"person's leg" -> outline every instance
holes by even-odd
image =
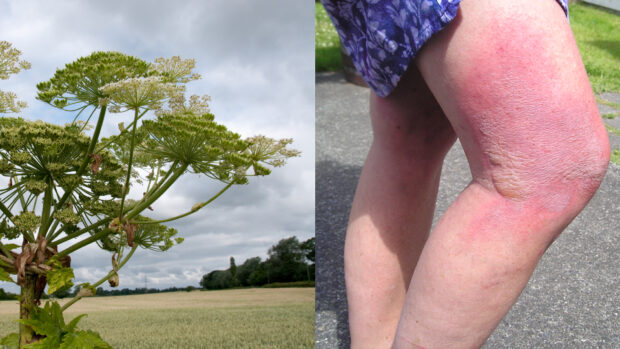
[[[456,138],[450,125],[413,63],[411,68],[388,98],[381,98],[372,94],[370,107],[374,138],[359,181],[352,207],[345,245],[345,272],[349,310],[350,330],[353,348],[389,348],[392,343],[408,285],[420,252],[427,238],[432,219],[443,158]]]
[[[481,346],[517,298],[529,279],[539,259],[549,245],[587,203],[602,181],[609,158],[609,144],[590,86],[568,23],[559,5],[553,0],[463,0],[456,20],[429,41],[416,60],[422,75],[453,126],[466,152],[474,179],[452,205],[433,230],[421,254],[409,288],[394,344],[394,348],[475,348]]]

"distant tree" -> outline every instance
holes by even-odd
[[[249,286],[253,284],[250,281],[250,275],[260,267],[261,261],[261,257],[254,257],[252,258],[246,259],[244,263],[238,267],[237,272],[237,278],[239,282],[242,286]]]
[[[269,277],[269,282],[283,282],[298,281],[304,279],[306,272],[306,266],[304,262],[305,256],[297,237],[294,236],[289,238],[280,240],[277,244],[271,247],[268,252],[269,257],[268,261]]]
[[[307,279],[310,280],[315,280],[315,239],[314,237],[301,243],[301,248],[304,254],[306,259],[311,262],[306,265]]]
[[[315,261],[315,239],[314,237],[312,238],[307,240],[302,243],[301,244],[301,248],[307,260],[311,261],[313,264]]]
[[[234,287],[239,286],[239,282],[237,276],[237,268],[236,266],[234,257],[231,256],[230,259],[230,265],[229,270],[231,277],[231,287]]]
[[[200,283],[202,287],[208,289],[213,290],[230,288],[232,284],[232,276],[228,270],[215,270],[204,276]]]
[[[270,282],[269,273],[269,268],[267,262],[263,262],[253,271],[252,271],[248,278],[248,281],[251,286],[260,286],[266,284]]]

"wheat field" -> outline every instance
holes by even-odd
[[[314,288],[282,288],[278,289],[247,289],[216,291],[199,291],[108,297],[95,297],[82,299],[66,311],[66,322],[80,314],[89,314],[80,323],[79,328],[95,330],[115,348],[302,348],[314,348]],[[14,301],[1,301],[0,306],[0,338],[9,333],[17,331],[17,325],[14,321],[18,316],[18,304]]]

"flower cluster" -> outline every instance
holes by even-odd
[[[192,72],[195,67],[195,59],[182,59],[178,56],[174,56],[170,58],[157,58],[152,66],[152,69],[167,82],[174,83],[186,83],[190,81],[200,79],[200,75]]]
[[[15,74],[25,69],[30,69],[31,66],[29,62],[18,59],[21,55],[21,51],[14,48],[10,42],[4,41],[0,41],[0,79],[4,80],[8,79],[10,75]]]
[[[117,52],[96,52],[66,65],[64,69],[59,69],[50,80],[37,84],[38,94],[36,98],[58,108],[69,110],[79,110],[91,106],[99,106],[105,103],[107,96],[99,89],[110,83],[116,82],[130,78],[147,77],[154,74],[150,68],[150,64],[138,58]]]
[[[252,162],[252,167],[255,175],[268,175],[271,171],[262,165],[266,164],[275,167],[279,167],[283,166],[288,158],[300,156],[300,152],[296,150],[287,148],[288,145],[292,143],[293,139],[283,139],[277,140],[260,135],[245,139],[249,143],[249,147],[245,150]]]
[[[179,95],[172,97],[168,102],[169,109],[160,109],[155,111],[156,115],[160,116],[166,114],[193,114],[197,115],[210,114],[210,108],[208,103],[211,99],[210,96],[206,95],[201,96],[195,95],[190,96],[189,100],[186,104],[186,99],[184,95],[180,94]]]
[[[19,58],[22,52],[12,47],[13,46],[8,42],[4,41],[0,41],[0,79],[4,80],[8,79],[10,75],[18,73],[22,70],[30,68],[30,63]],[[16,94],[12,92],[0,91],[0,114],[9,113],[16,113],[27,106],[25,102],[17,100]]]
[[[17,113],[28,105],[25,102],[17,100],[17,96],[15,93],[2,91],[0,90],[0,114],[9,113]]]
[[[112,112],[120,112],[128,110],[136,110],[141,108],[158,109],[162,106],[165,100],[182,92],[182,88],[173,83],[165,82],[161,77],[155,76],[149,77],[131,78],[107,84],[98,89],[111,100],[105,102],[110,106],[109,110]]]
[[[146,139],[138,148],[142,153],[149,154],[152,158],[167,162],[176,162],[190,166],[194,172],[204,174],[212,178],[224,181],[230,181],[237,168],[250,166],[249,160],[243,152],[247,145],[238,134],[230,131],[224,126],[216,123],[212,114],[195,115],[190,113],[184,114],[167,114],[161,115],[155,120],[145,120],[141,128],[146,134]]]

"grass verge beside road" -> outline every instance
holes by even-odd
[[[342,71],[343,67],[340,52],[340,43],[338,35],[321,3],[315,3],[315,66],[316,72],[335,71]]]

